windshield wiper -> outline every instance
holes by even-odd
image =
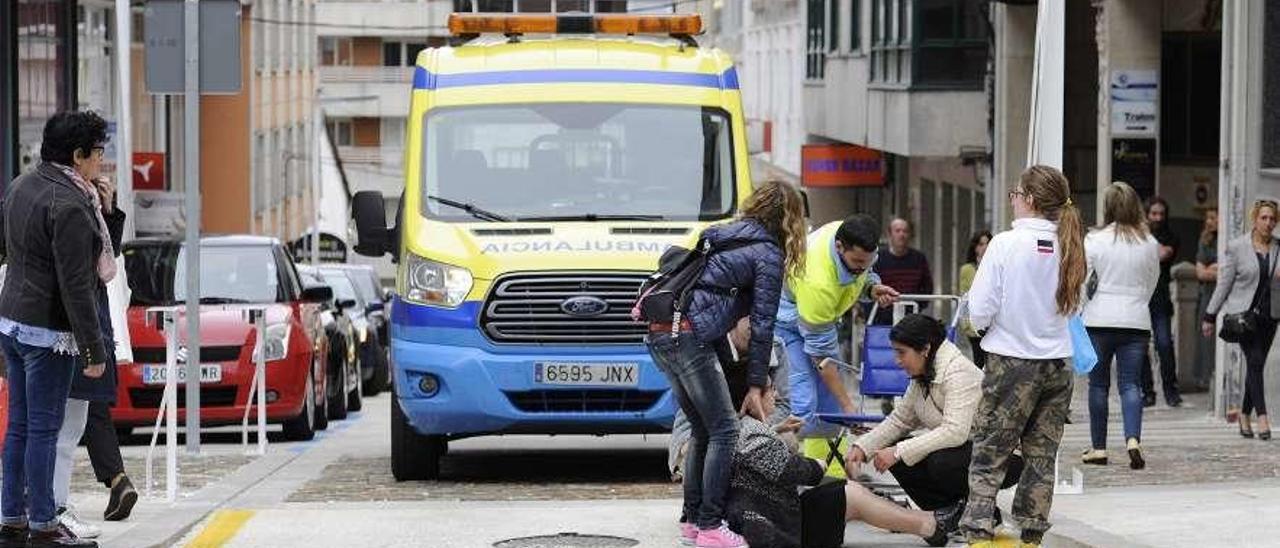
[[[585,221],[589,222],[606,221],[661,221],[666,219],[660,215],[626,214],[602,214],[586,213],[588,214],[549,216],[536,216],[520,217],[516,220],[523,221],[561,222],[576,221]]]
[[[483,209],[473,204],[456,201],[434,195],[426,195],[427,199],[434,201],[440,204],[462,210],[479,219],[494,222],[510,222],[512,219],[506,216]]]

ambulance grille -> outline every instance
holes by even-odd
[[[552,273],[548,274],[513,274],[497,279],[484,306],[480,321],[485,334],[495,343],[544,344],[642,344],[646,331],[646,325],[631,320],[630,311],[640,286],[647,276],[642,273],[612,272]],[[604,312],[589,316],[577,316],[566,313],[562,307],[565,301],[577,297],[592,297],[608,304]]]

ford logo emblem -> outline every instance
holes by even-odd
[[[579,317],[591,317],[603,314],[608,310],[609,306],[607,302],[602,299],[591,296],[575,296],[567,299],[562,302],[560,306],[561,310],[566,314]]]

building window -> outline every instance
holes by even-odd
[[[871,15],[871,48],[872,83],[933,88],[976,88],[982,85],[987,63],[987,22],[983,1],[974,0],[872,0]]]
[[[389,67],[400,66],[404,66],[403,57],[403,43],[394,41],[383,41],[383,65]]]
[[[1268,1],[1265,8],[1263,37],[1262,84],[1263,97],[1261,110],[1263,118],[1261,159],[1263,168],[1280,168],[1280,7]]]
[[[849,47],[850,51],[859,51],[862,49],[861,44],[861,4],[860,0],[850,0],[851,4],[849,12],[848,23],[848,31],[850,43]]]
[[[976,0],[917,0],[915,4],[916,29],[919,35],[913,51],[914,64],[912,83],[917,86],[942,87],[981,87],[986,70],[988,50],[987,39],[987,20],[983,2]]]
[[[829,14],[827,19],[829,27],[826,31],[826,35],[828,39],[827,51],[831,52],[835,52],[839,50],[839,22],[840,18],[839,13],[840,0],[827,0]]]
[[[812,80],[821,80],[824,76],[826,55],[825,51],[826,43],[826,0],[808,0],[807,21],[806,78]]]
[[[320,44],[321,56],[320,60],[322,66],[351,66],[354,57],[353,50],[353,39],[345,37],[320,37]]]
[[[407,43],[396,41],[383,41],[383,65],[388,67],[397,66],[412,66],[416,64],[417,55],[429,45],[425,43]]]
[[[887,84],[906,84],[910,81],[903,69],[910,56],[910,46],[905,27],[902,22],[906,0],[873,0],[871,9],[872,27],[870,52],[871,56],[872,82]]]
[[[381,127],[380,132],[380,141],[383,147],[393,149],[399,149],[403,147],[405,138],[405,133],[406,119],[399,117],[387,117],[380,120]]]
[[[353,136],[352,121],[349,119],[334,119],[327,122],[327,129],[332,139],[335,146],[353,146],[354,139]]]
[[[266,186],[266,182],[269,178],[269,174],[266,171],[267,167],[266,156],[266,140],[263,134],[259,132],[254,135],[253,157],[254,167],[253,193],[255,205],[255,212],[261,213],[268,205],[269,197]]]
[[[1166,163],[1217,164],[1219,147],[1219,111],[1221,87],[1221,35],[1217,33],[1166,33],[1163,38],[1161,57],[1161,113],[1159,121],[1161,136],[1160,150],[1162,161]]]

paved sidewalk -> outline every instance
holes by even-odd
[[[1172,409],[1161,404],[1145,410],[1142,441],[1146,470],[1130,470],[1123,440],[1119,402],[1113,391],[1107,443],[1111,462],[1106,466],[1087,466],[1080,463],[1079,454],[1091,445],[1088,426],[1087,385],[1081,378],[1076,386],[1072,415],[1074,424],[1068,426],[1062,444],[1061,463],[1063,475],[1078,467],[1084,475],[1084,494],[1055,497],[1053,540],[1095,546],[1202,547],[1207,546],[1280,547],[1280,539],[1266,530],[1280,512],[1280,441],[1267,442],[1239,437],[1236,426],[1211,417],[1207,394],[1187,394],[1184,408]]]

